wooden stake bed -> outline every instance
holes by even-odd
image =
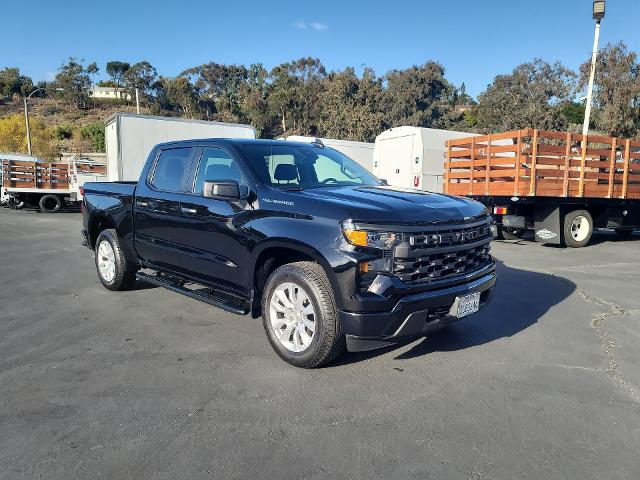
[[[445,193],[469,196],[528,196],[551,197],[640,199],[640,141],[593,135],[586,136],[584,144],[582,134],[528,129],[450,140],[446,142],[447,159],[445,163],[444,186]]]
[[[62,191],[70,191],[74,175],[81,174],[106,175],[106,165],[89,162],[72,162],[68,163],[8,160],[0,160],[2,169],[2,186],[7,189],[51,190]]]

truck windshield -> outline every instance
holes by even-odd
[[[293,190],[341,186],[366,186],[381,185],[380,181],[372,174],[353,160],[334,149],[320,146],[295,144],[289,145],[251,144],[239,145],[251,166],[262,181],[266,184],[282,190]]]

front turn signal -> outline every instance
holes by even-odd
[[[367,246],[367,242],[368,236],[366,231],[360,230],[348,229],[343,230],[345,238],[353,245],[360,246]]]

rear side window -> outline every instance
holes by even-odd
[[[162,151],[156,163],[151,183],[153,187],[159,190],[175,192],[180,192],[183,183],[183,179],[187,172],[189,165],[189,159],[192,148],[177,148]]]

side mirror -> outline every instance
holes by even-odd
[[[236,180],[218,180],[216,181],[205,181],[203,187],[203,196],[206,198],[213,198],[223,200],[236,200],[241,197],[240,186]]]

